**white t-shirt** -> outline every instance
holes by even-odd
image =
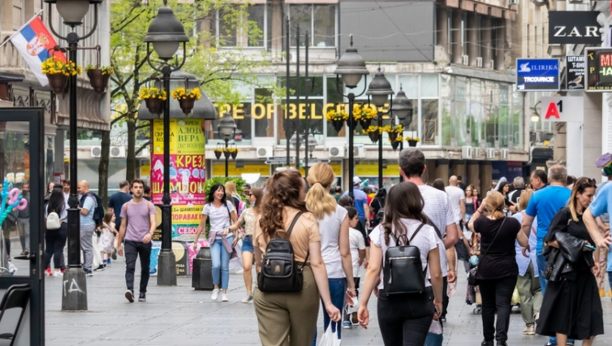
[[[350,227],[349,232],[349,236],[351,255],[353,267],[353,277],[355,278],[359,277],[359,250],[365,250],[365,240],[362,234],[359,230]]]
[[[322,256],[327,272],[328,278],[344,278],[345,276],[342,266],[339,248],[339,242],[340,228],[343,221],[347,215],[347,210],[337,204],[335,212],[330,215],[325,214],[323,218],[318,220],[321,239],[321,250]]]
[[[419,232],[409,244],[419,248],[423,271],[428,265],[428,255],[430,251],[438,247],[437,237],[434,228],[428,225],[424,225]],[[385,245],[384,228],[381,224],[374,229],[369,236],[371,240],[371,243],[381,248],[383,255],[383,266],[385,263],[386,250],[390,247],[396,246],[394,238],[390,236],[389,239],[389,245]],[[410,239],[418,227],[422,224],[420,221],[412,219],[401,219],[407,230],[407,238]],[[384,288],[383,279],[383,271],[381,271],[381,281],[378,287],[380,289]],[[425,281],[425,286],[428,287],[432,285],[426,276]]]
[[[465,199],[465,192],[461,188],[454,186],[446,186],[445,190],[451,200],[451,204],[454,212],[456,222],[460,222],[461,218],[461,206],[460,201]]]
[[[455,224],[455,218],[450,199],[447,193],[427,185],[420,185],[418,186],[424,200],[423,212],[439,230],[443,238],[446,234],[446,226]],[[440,253],[440,257],[442,272],[445,278],[448,274],[448,262],[446,254],[446,250],[443,241],[438,237],[438,245]]]
[[[221,233],[227,228],[231,226],[231,217],[230,213],[235,210],[234,204],[231,200],[226,200],[227,207],[222,205],[218,208],[211,203],[207,203],[204,207],[202,213],[203,215],[207,215],[211,226],[210,231],[216,233]]]

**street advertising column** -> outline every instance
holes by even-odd
[[[206,178],[205,163],[205,138],[201,128],[203,119],[170,119],[170,190],[172,201],[172,227],[173,249],[175,253],[177,265],[177,274],[186,275],[189,271],[186,251],[183,245],[185,241],[192,241],[201,219],[201,212],[205,203],[205,182]],[[151,158],[151,185],[152,202],[157,205],[161,205],[164,191],[163,181],[164,177],[164,148],[163,119],[155,119],[153,123],[153,146]],[[152,259],[155,258],[155,263],[151,262],[151,272],[154,273],[157,262],[157,255],[161,246],[161,232],[154,239]]]

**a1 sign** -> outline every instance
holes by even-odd
[[[547,121],[554,122],[583,122],[583,97],[542,97],[541,102],[540,117],[543,122]]]

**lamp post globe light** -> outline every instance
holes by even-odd
[[[235,134],[236,132],[237,126],[233,118],[230,113],[226,113],[220,120],[217,126],[218,133],[220,138],[224,140],[225,144],[225,151],[229,150],[228,149],[229,141],[235,138]],[[229,155],[225,152],[225,177],[228,177],[228,165]]]
[[[393,105],[393,91],[390,83],[386,78],[379,66],[378,71],[372,81],[371,81],[366,94],[372,96],[372,100],[377,109],[378,127],[382,129],[383,121],[383,116],[391,113]],[[378,143],[378,189],[382,188],[383,176],[383,142],[382,138],[379,138]],[[380,111],[380,108],[384,106],[390,98],[391,96],[391,106],[387,112]]]
[[[336,75],[336,86],[339,94],[347,98],[349,103],[348,116],[349,153],[349,177],[348,175],[349,196],[354,197],[353,187],[354,167],[354,147],[353,143],[354,137],[354,122],[353,111],[354,101],[356,97],[363,95],[366,89],[368,71],[364,60],[358,52],[356,48],[353,48],[353,38],[351,34],[350,42],[350,46],[338,61],[336,70],[334,72]],[[356,96],[352,91],[346,96],[338,83],[340,77],[348,89],[354,89],[361,80],[364,75],[366,78],[363,91]]]
[[[69,150],[70,164],[70,190],[67,228],[68,268],[64,274],[63,282],[74,282],[81,289],[65,291],[62,297],[62,310],[87,310],[87,291],[85,273],[81,265],[80,255],[81,251],[80,240],[80,213],[78,207],[79,203],[77,189],[77,75],[69,76],[69,124],[70,146]],[[97,27],[98,17],[98,6],[103,0],[45,0],[50,6],[48,13],[48,21],[51,31],[54,35],[68,43],[68,60],[77,66],[77,51],[79,41],[86,39],[94,33]],[[93,4],[94,10],[94,23],[90,31],[81,36],[74,29],[65,36],[58,34],[53,26],[53,4],[62,18],[64,24],[74,28],[82,24],[83,19]]]
[[[162,244],[158,262],[158,269],[157,284],[161,286],[177,286],[176,271],[176,260],[171,246],[172,230],[171,226],[172,216],[170,188],[170,81],[172,72],[180,69],[185,64],[186,50],[186,43],[189,39],[185,34],[184,26],[178,21],[171,8],[167,6],[167,1],[164,0],[164,4],[159,10],[157,15],[151,23],[144,40],[147,44],[147,60],[150,66],[155,70],[163,74],[163,86],[167,96],[163,109],[164,117],[163,124],[164,130],[164,192],[162,200]],[[181,43],[183,44],[183,55],[182,62],[177,66],[171,66],[168,62],[176,53]],[[150,43],[163,63],[161,67],[154,66],[150,59]]]

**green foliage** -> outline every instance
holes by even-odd
[[[233,181],[239,194],[242,195],[246,182],[242,178],[228,177],[213,177],[212,179],[208,179],[205,183],[205,190],[206,196],[209,196],[212,186],[216,184],[221,184],[226,185],[224,184],[228,181]]]

